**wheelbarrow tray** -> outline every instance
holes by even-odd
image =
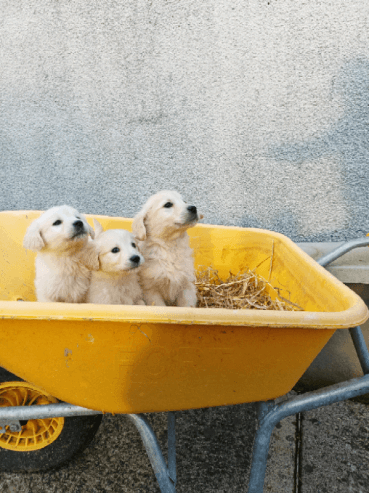
[[[207,225],[198,225],[189,231],[196,267],[213,266],[223,276],[250,268],[268,280],[285,298],[302,307],[304,311],[246,310],[171,307],[46,303],[35,302],[34,277],[34,253],[24,250],[22,243],[27,226],[40,215],[39,211],[0,212],[0,366],[68,403],[110,413],[131,413],[154,412],[226,405],[274,399],[289,392],[336,330],[361,325],[368,317],[367,307],[359,297],[320,266],[284,235],[265,230]],[[89,223],[95,217],[107,228],[131,228],[132,219],[97,216],[87,216]]]

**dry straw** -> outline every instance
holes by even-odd
[[[275,290],[268,281],[251,270],[235,275],[230,272],[228,278],[224,281],[218,276],[218,271],[210,267],[198,272],[196,284],[199,307],[237,309],[252,309],[271,310],[298,311],[303,310],[300,306],[281,296],[278,290],[274,300],[268,293],[268,286]]]

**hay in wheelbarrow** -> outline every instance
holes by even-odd
[[[216,269],[209,267],[198,272],[196,282],[198,303],[198,307],[215,308],[240,309],[275,310],[286,311],[301,311],[304,309],[284,297],[280,294],[280,290],[275,288],[267,281],[263,277],[248,269],[242,273],[234,274],[230,271],[228,278],[224,280],[221,279]]]

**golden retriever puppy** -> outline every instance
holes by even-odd
[[[90,280],[90,270],[97,267],[93,262],[88,241],[88,236],[94,237],[94,231],[89,225],[83,215],[71,207],[65,205],[51,208],[45,212],[28,227],[23,243],[24,247],[37,253],[35,264],[36,270],[35,283],[37,300],[41,302],[56,302],[79,303],[84,302]]]
[[[144,258],[139,252],[133,235],[129,231],[121,229],[108,230],[104,232],[102,226],[98,221],[94,220],[95,234],[95,240],[92,242],[95,248],[96,258],[99,264],[99,270],[92,272],[91,280],[87,296],[87,303],[107,304],[144,305],[143,295],[142,290],[138,281],[137,270],[144,262]]]
[[[167,305],[187,307],[195,307],[197,302],[194,266],[187,229],[195,225],[203,216],[199,217],[196,207],[185,203],[179,193],[172,191],[163,191],[149,198],[149,199],[134,219],[132,227],[135,237],[140,241],[139,246],[145,259],[145,263],[139,273],[140,281],[144,295],[144,299],[147,305],[158,305],[163,306]]]

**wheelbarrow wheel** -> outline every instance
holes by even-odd
[[[0,472],[35,471],[42,471],[59,467],[84,450],[90,444],[98,429],[102,419],[101,415],[55,418],[36,420],[21,421],[22,431],[11,431],[7,426],[4,434],[0,434]],[[0,407],[39,404],[48,404],[58,402],[56,398],[45,393],[36,387],[22,380],[16,376],[0,368]]]

